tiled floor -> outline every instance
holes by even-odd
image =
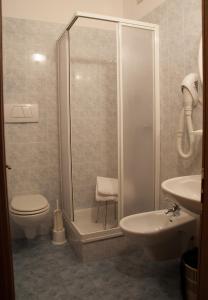
[[[39,238],[33,241],[18,240],[14,244],[14,263],[15,273],[16,295],[16,300],[51,300],[55,299],[74,300],[125,300],[165,300],[172,299],[177,300],[181,299],[179,288],[179,262],[174,260],[165,262],[149,262],[144,256],[141,249],[131,254],[99,261],[86,263],[82,263],[77,259],[69,245],[61,246],[55,246],[46,238]]]

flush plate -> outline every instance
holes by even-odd
[[[5,104],[4,107],[4,113],[5,123],[34,123],[39,122],[39,105],[37,104],[21,104],[17,103],[19,104]]]

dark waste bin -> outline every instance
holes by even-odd
[[[181,283],[182,293],[185,300],[197,300],[197,291],[198,273],[198,269],[197,271],[198,265],[198,250],[199,249],[195,248],[184,253],[181,259]]]

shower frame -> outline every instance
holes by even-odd
[[[149,30],[154,32],[153,70],[153,78],[154,86],[153,97],[154,101],[153,106],[153,126],[154,138],[153,142],[154,146],[154,202],[155,210],[159,209],[160,181],[160,104],[159,81],[159,25],[155,24],[132,20],[130,19],[120,18],[78,11],[74,15],[72,19],[58,39],[57,44],[57,53],[59,59],[59,49],[58,44],[65,33],[68,32],[69,45],[68,50],[70,54],[70,41],[69,34],[70,30],[79,18],[104,21],[114,23],[116,24],[117,59],[117,100],[118,122],[117,126],[118,128],[118,169],[119,191],[119,199],[120,205],[118,205],[118,222],[123,216],[123,206],[124,201],[123,196],[123,157],[124,153],[123,148],[123,103],[122,80],[122,27],[125,26],[141,29]],[[63,210],[64,217],[69,227],[78,237],[80,241],[85,243],[117,236],[122,235],[120,228],[118,227],[88,234],[82,235],[74,223],[73,194],[72,174],[71,149],[71,138],[70,136],[69,158],[71,177],[70,185],[71,189],[69,192],[71,204],[70,207],[70,219]],[[70,114],[70,68],[69,66],[68,85],[68,100],[69,104],[68,108],[69,126],[71,121]],[[61,191],[62,190],[64,180],[61,175]],[[66,61],[70,67],[70,58]],[[58,82],[59,80],[59,62],[58,64]],[[59,118],[60,116],[60,102],[59,104]],[[60,167],[61,174],[62,174],[62,168]],[[60,160],[62,159],[60,153]]]

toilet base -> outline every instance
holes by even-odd
[[[35,225],[31,226],[23,227],[22,229],[26,238],[32,240],[30,239],[34,239],[37,236],[48,235],[50,231],[50,225],[48,223],[44,222],[43,223],[38,225],[39,226],[33,226]]]
[[[32,228],[28,227],[30,228],[23,228],[24,233],[26,238],[32,240],[30,239],[34,239],[36,237],[37,233],[37,232],[36,228],[32,227],[34,228],[30,227]]]
[[[47,210],[41,213],[32,215],[21,215],[15,214],[10,211],[10,215],[13,221],[23,230],[24,234],[27,239],[34,239],[37,235],[42,234],[47,234],[50,221],[49,217],[50,217],[49,213],[49,209],[47,209]]]

